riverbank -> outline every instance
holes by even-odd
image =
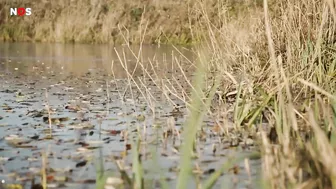
[[[107,0],[101,1],[86,1],[64,1],[46,2],[32,1],[23,3],[4,1],[1,2],[1,15],[5,18],[1,20],[0,25],[1,40],[12,41],[62,42],[91,43],[115,43],[119,44],[127,42],[132,43],[138,43],[142,40],[146,43],[167,43],[182,44],[191,43],[192,37],[190,31],[191,26],[188,21],[188,5],[185,1],[179,2],[170,0],[165,2],[151,1],[111,1]],[[23,17],[9,16],[10,7],[19,7],[32,7],[32,15]]]
[[[73,1],[42,1],[36,0],[27,2],[11,1],[0,1],[0,40],[7,41],[55,42],[96,43],[109,43],[115,44],[132,43],[137,44],[142,42],[146,44],[180,44],[184,45],[199,42],[201,35],[207,32],[200,29],[205,29],[199,21],[205,19],[203,11],[207,12],[208,18],[216,27],[222,24],[218,14],[219,3],[213,0],[205,4],[191,1],[177,1],[173,0],[163,1],[154,0],[146,1],[129,1],[119,0],[115,1],[107,0],[99,1],[95,0]],[[223,9],[221,14],[227,14],[234,15],[247,10],[246,5],[256,9],[257,4],[245,4],[230,3],[226,5],[228,9]],[[10,8],[15,7],[28,7],[32,9],[32,14],[29,16],[10,16]]]

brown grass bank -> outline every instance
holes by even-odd
[[[267,188],[336,188],[336,171],[331,162],[336,156],[335,144],[336,108],[336,76],[335,43],[336,20],[335,1],[297,1],[293,0],[271,1],[264,0],[260,6],[240,6],[242,11],[234,17],[228,17],[229,8],[224,4],[219,4],[218,20],[214,22],[210,20],[211,14],[207,13],[206,4],[200,4],[199,8],[205,15],[200,25],[207,26],[204,33],[208,39],[206,49],[210,49],[210,67],[214,73],[218,73],[221,82],[219,100],[227,103],[227,97],[232,95],[231,91],[235,91],[234,109],[223,108],[218,112],[225,118],[228,112],[232,113],[236,131],[241,134],[243,129],[248,132],[245,136],[253,136],[258,139],[258,135],[253,135],[255,128],[261,135],[261,148],[263,156],[263,172]],[[265,123],[270,130],[265,131]],[[222,128],[226,128],[226,124],[222,124]],[[244,137],[244,133],[239,135]],[[222,24],[213,24],[217,22]]]
[[[197,39],[192,36],[190,31],[194,26],[200,14],[190,14],[194,3],[190,3],[186,0],[181,1],[171,0],[164,1],[154,0],[90,0],[76,1],[64,0],[54,1],[34,0],[30,1],[24,0],[2,0],[0,3],[0,40],[13,41],[69,42],[98,43],[123,43],[126,41],[133,43],[139,43],[143,40],[146,43],[159,43],[188,44]],[[10,16],[10,8],[16,7],[28,7],[32,8],[32,15],[23,17],[17,16]],[[213,12],[218,11],[213,8]]]
[[[94,0],[72,1],[68,0],[52,1],[32,0],[34,1],[18,1],[6,0],[0,2],[0,12],[1,16],[0,23],[1,40],[25,41],[75,42],[96,43],[121,43],[126,40],[135,43],[139,43],[142,39],[147,43],[189,43],[192,38],[189,34],[188,11],[188,3],[185,1],[176,1],[172,0],[164,1],[150,0],[152,1],[110,0]],[[10,16],[9,11],[11,7],[28,7],[32,8],[32,15],[23,17],[14,16]]]

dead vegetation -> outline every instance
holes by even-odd
[[[99,42],[152,43],[189,43],[193,41],[203,41],[195,48],[206,75],[203,82],[207,85],[201,92],[185,78],[185,83],[194,91],[197,104],[204,112],[208,110],[207,106],[209,94],[215,93],[216,101],[211,105],[216,106],[209,114],[217,119],[216,129],[220,134],[229,135],[230,140],[234,141],[233,134],[245,139],[250,137],[260,142],[262,156],[264,180],[266,188],[335,188],[336,171],[332,164],[335,157],[336,96],[335,27],[336,15],[335,2],[331,0],[319,1],[297,1],[293,0],[271,1],[264,0],[250,3],[233,3],[225,1],[182,3],[172,6],[173,1],[161,2],[153,1],[126,3],[119,1],[110,4],[106,1],[90,1],[91,5],[101,8],[82,7],[84,2],[72,5],[66,5],[65,1],[50,3],[44,6],[59,7],[59,11],[51,11],[45,14],[42,21],[35,23],[34,31],[29,34],[23,29],[19,39],[6,28],[11,24],[8,17],[1,29],[5,40],[17,39],[24,40],[28,36],[30,40],[47,41]],[[178,88],[180,81],[174,80],[170,82],[154,74],[144,73],[154,81],[160,82],[159,88],[164,92],[168,91],[192,108],[192,96]],[[188,162],[191,158],[190,149],[197,134],[197,129],[189,127],[191,135],[185,134],[186,147],[182,148],[186,154],[181,162]],[[138,167],[134,168],[136,184],[141,188],[142,180],[141,162],[135,157],[134,161]],[[191,168],[182,166],[179,187],[183,189],[186,184],[183,180]],[[151,104],[151,94],[143,82],[136,86],[144,89],[143,97]],[[195,111],[195,122],[189,123],[199,126],[200,113]],[[135,83],[131,73],[128,73],[128,80]],[[72,12],[72,6],[81,11]],[[215,85],[216,91],[212,91]],[[137,63],[141,64],[140,58]],[[39,16],[34,19],[43,18]]]

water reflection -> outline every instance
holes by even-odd
[[[31,43],[0,43],[0,70],[12,71],[15,70],[29,75],[32,71],[37,69],[50,70],[57,72],[76,74],[82,74],[86,73],[90,70],[103,70],[105,74],[111,74],[113,72],[117,78],[122,78],[126,76],[126,72],[124,70],[124,63],[127,62],[127,70],[132,73],[135,67],[137,68],[134,75],[138,75],[142,73],[141,67],[150,68],[154,68],[159,72],[165,72],[169,70],[176,69],[174,65],[178,61],[182,63],[187,60],[182,56],[192,60],[192,54],[191,50],[184,48],[175,48],[171,46],[163,46],[159,47],[151,45],[143,46],[139,55],[140,46],[132,46],[131,50],[126,46],[99,45],[83,44],[53,44]],[[143,65],[136,66],[137,59],[137,56]],[[113,64],[113,71],[111,68]]]

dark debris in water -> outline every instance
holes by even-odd
[[[110,169],[123,175],[131,174],[132,156],[133,143],[137,137],[141,136],[143,140],[141,145],[145,150],[141,150],[141,159],[147,172],[153,166],[151,149],[155,149],[161,169],[169,182],[175,183],[178,170],[180,147],[183,142],[183,125],[185,121],[186,107],[178,104],[184,104],[179,99],[171,97],[176,105],[172,105],[159,97],[156,105],[155,116],[140,92],[132,85],[134,95],[128,92],[120,99],[119,93],[129,87],[127,80],[115,80],[91,73],[83,76],[59,76],[55,74],[42,74],[38,73],[36,78],[23,76],[5,77],[0,79],[0,141],[0,164],[5,168],[6,172],[1,169],[0,173],[6,175],[5,179],[13,178],[22,181],[23,186],[36,189],[41,188],[41,184],[34,184],[24,181],[31,177],[37,178],[37,183],[42,183],[38,175],[43,167],[41,162],[46,161],[46,170],[48,184],[53,187],[72,188],[74,184],[93,187],[96,183],[97,162],[103,162],[105,170]],[[205,176],[213,173],[226,162],[228,154],[246,152],[250,148],[242,148],[242,143],[250,147],[253,151],[253,142],[240,138],[235,139],[223,134],[221,128],[215,125],[212,120],[207,120],[205,129],[200,132],[198,136],[194,160],[199,166]],[[115,162],[125,160],[125,170],[120,171]],[[247,179],[247,175],[237,169],[232,171],[243,179]],[[109,98],[107,98],[106,80],[109,81]],[[153,89],[154,93],[161,97],[161,91]],[[139,97],[133,101],[132,95]],[[216,149],[212,145],[216,143]],[[46,100],[46,90],[48,95]]]
[[[76,164],[76,168],[85,166],[87,163],[86,159],[85,161],[82,161]]]
[[[14,90],[6,89],[1,91],[0,92],[3,93],[11,93],[9,94],[14,93],[15,93],[19,90]]]

